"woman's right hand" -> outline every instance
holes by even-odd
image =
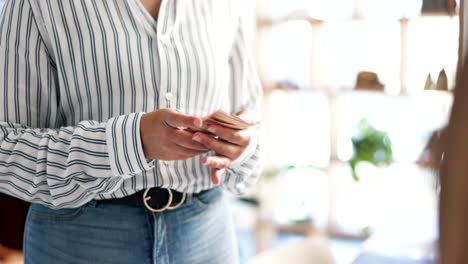
[[[201,129],[203,124],[201,119],[197,117],[185,115],[174,109],[162,109],[149,113],[145,114],[141,117],[140,126],[140,134],[144,151],[146,158],[151,159],[168,161],[177,160],[184,160],[210,151],[205,146],[192,140],[194,133],[187,130],[195,131]]]

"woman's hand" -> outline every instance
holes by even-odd
[[[214,184],[219,184],[221,180],[221,177],[224,173],[226,168],[230,167],[233,162],[242,155],[249,145],[251,141],[253,130],[251,128],[240,130],[228,128],[214,123],[212,124],[208,124],[206,130],[214,135],[214,137],[201,132],[194,133],[193,140],[202,144],[208,148],[216,152],[216,156],[207,156],[202,159],[202,164],[211,167],[212,169],[211,177]]]
[[[196,130],[202,128],[202,120],[199,118],[185,115],[174,109],[162,109],[149,113],[145,114],[141,117],[140,126],[140,134],[144,151],[146,158],[151,159],[170,161],[175,160],[184,160],[208,152],[208,148],[201,144],[192,140],[193,133],[184,129]]]

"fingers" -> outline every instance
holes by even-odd
[[[181,146],[174,144],[176,145],[174,145],[170,147],[170,152],[171,150],[172,154],[171,160],[183,160],[196,156],[206,153],[208,151],[200,151],[187,148]]]
[[[173,128],[190,128],[196,130],[202,127],[202,121],[200,118],[192,116],[185,115],[176,110],[171,109],[170,108],[165,116],[164,120],[167,125]]]
[[[204,145],[198,142],[193,141],[192,139],[193,133],[187,131],[176,129],[174,129],[169,136],[171,140],[172,141],[176,144],[182,147],[198,151],[202,151],[206,152],[210,150]]]
[[[234,115],[239,116],[245,113],[246,112],[245,108],[244,110],[241,110],[234,113]]]
[[[231,165],[232,161],[229,158],[221,156],[207,156],[202,159],[202,164],[213,168],[227,168]]]
[[[218,185],[221,183],[221,179],[224,173],[225,173],[225,169],[220,169],[214,168],[216,169],[212,169],[211,176],[213,184]]]
[[[230,158],[231,160],[235,160],[238,156],[239,157],[242,152],[242,148],[236,145],[223,141],[216,139],[203,133],[198,132],[193,135],[193,140],[202,144],[211,150],[213,150],[217,153],[223,156]]]
[[[257,119],[254,112],[250,110],[242,110],[235,113],[233,114],[244,120],[250,123],[255,123],[256,118]]]
[[[220,184],[222,175],[225,173],[225,169],[229,167],[232,162],[229,158],[221,156],[207,156],[202,159],[202,164],[207,166],[212,167],[211,176],[213,184],[217,185]]]
[[[223,139],[224,140],[237,145],[242,146],[249,145],[250,141],[250,132],[248,129],[244,130],[238,130],[229,128],[214,124],[207,126],[207,131]]]

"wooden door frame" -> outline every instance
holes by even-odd
[[[451,116],[447,130],[447,135],[444,141],[444,160],[441,171],[441,189],[439,209],[440,215],[440,228],[439,255],[441,264],[464,264],[468,258],[468,226],[467,222],[468,216],[468,118],[468,56],[468,12],[468,6],[461,0],[460,3],[460,34],[459,61],[456,88],[454,92],[454,102]]]

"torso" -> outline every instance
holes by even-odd
[[[163,108],[176,108],[188,114],[199,116],[203,116],[217,109],[231,111],[228,99],[229,70],[228,59],[233,42],[235,28],[237,20],[230,14],[230,0],[208,0],[186,1],[158,0],[158,5],[145,6],[146,0],[113,0],[99,1],[89,0],[79,1],[67,0],[47,5],[39,1],[49,41],[49,50],[56,65],[60,105],[65,123],[59,125],[74,125],[83,120],[105,121],[113,116],[134,112],[147,112]],[[159,10],[158,24],[153,16]],[[42,98],[50,97],[47,93]]]
[[[76,126],[80,121],[89,120],[104,122],[112,117],[137,112],[149,112],[164,108],[175,108],[187,114],[202,117],[219,109],[229,112],[239,111],[242,106],[241,100],[249,100],[241,88],[243,79],[239,81],[239,87],[230,87],[231,70],[229,60],[238,28],[238,18],[233,14],[231,6],[239,0],[162,0],[157,23],[152,15],[156,9],[146,9],[141,0],[85,0],[79,1],[71,0],[53,1],[31,0],[36,19],[50,62],[44,61],[41,67],[50,69],[48,76],[40,76],[42,84],[36,88],[38,96],[31,100],[27,110],[31,112],[29,116],[20,111],[8,113],[10,119],[32,127],[48,127]],[[159,186],[195,194],[212,186],[209,168],[200,164],[204,154],[192,159],[173,162],[169,165],[158,163],[152,181]],[[133,183],[130,179],[121,189],[132,190],[133,186],[147,186],[145,182]],[[102,196],[101,200],[114,197]],[[124,197],[123,191],[116,194]],[[15,94],[16,90],[8,93]]]

